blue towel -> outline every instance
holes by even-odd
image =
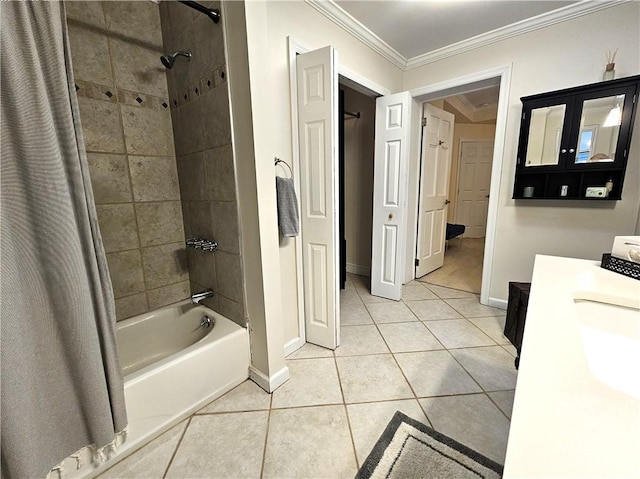
[[[294,237],[299,235],[299,216],[296,192],[295,191],[294,182],[292,178],[284,178],[276,176],[277,203],[278,213],[278,224],[281,235],[285,237]]]

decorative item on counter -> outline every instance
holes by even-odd
[[[610,178],[606,181],[605,186],[607,192],[606,196],[609,196],[613,188],[613,180],[614,179]]]
[[[606,81],[615,79],[615,57],[617,53],[617,48],[614,52],[608,51],[606,55],[607,59],[607,62],[603,76],[603,81]]]
[[[530,186],[525,186],[523,192],[523,197],[528,198],[533,198],[534,194],[534,187]]]
[[[560,195],[562,197],[566,197],[568,194],[568,185],[563,185],[561,186]]]

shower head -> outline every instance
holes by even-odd
[[[187,58],[187,61],[190,61],[192,55],[190,52],[178,51],[170,55],[164,55],[160,57],[162,63],[166,68],[171,69],[173,66],[175,61],[178,56],[183,56]]]

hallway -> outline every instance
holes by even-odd
[[[416,280],[433,285],[442,286],[472,293],[479,294],[481,288],[485,238],[463,238],[450,239],[444,257],[444,265],[440,268]]]

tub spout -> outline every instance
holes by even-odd
[[[191,302],[194,304],[198,304],[203,300],[207,298],[211,297],[215,294],[214,293],[212,289],[208,289],[197,293],[193,293],[191,296]]]

